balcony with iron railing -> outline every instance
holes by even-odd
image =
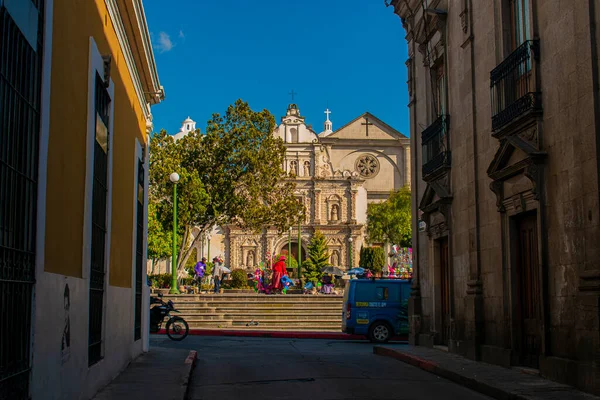
[[[490,76],[492,115],[492,129],[496,137],[513,122],[527,117],[541,114],[542,109],[541,102],[541,94],[537,77],[539,66],[539,39],[526,41],[514,51],[495,68],[491,71]]]
[[[423,159],[422,170],[423,180],[428,181],[436,179],[438,177],[451,166],[451,154],[449,148],[449,115],[441,115],[428,127],[422,133],[422,149]]]

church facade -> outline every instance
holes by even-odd
[[[301,225],[291,227],[285,232],[265,228],[261,234],[249,234],[234,226],[223,227],[222,233],[212,236],[220,242],[227,264],[233,268],[252,269],[262,261],[266,261],[267,255],[287,254],[291,243],[291,254],[297,259],[299,251],[303,261],[306,257],[307,246],[316,231],[321,231],[326,237],[332,265],[346,269],[358,265],[358,256],[360,248],[365,242],[368,203],[384,201],[392,191],[410,184],[410,148],[409,139],[371,114],[365,113],[337,130],[333,131],[328,109],[323,132],[317,134],[305,120],[296,104],[290,104],[280,124],[273,133],[284,141],[287,150],[283,168],[296,183],[296,196],[305,208],[305,219]]]

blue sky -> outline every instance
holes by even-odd
[[[224,113],[228,105],[242,97],[254,110],[269,109],[279,123],[292,99],[288,93],[293,89],[297,94],[294,99],[308,123],[318,132],[323,131],[324,110],[329,105],[334,130],[368,111],[408,136],[409,124],[406,68],[407,48],[400,19],[380,0],[176,0],[167,3],[163,0],[145,0],[144,4],[161,82],[166,92],[166,100],[153,108],[155,130],[165,129],[175,134],[188,114],[203,131],[213,112]]]

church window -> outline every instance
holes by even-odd
[[[290,162],[290,174],[298,175],[298,162],[294,160]]]
[[[298,143],[299,139],[298,138],[298,132],[297,128],[292,128],[290,129],[291,135],[291,142],[294,143]]]
[[[338,221],[339,219],[339,205],[335,204],[334,203],[331,207],[331,213],[330,220],[333,221]]]
[[[359,173],[362,177],[369,178],[376,176],[379,171],[380,166],[377,158],[371,155],[363,155],[356,160],[355,168]]]

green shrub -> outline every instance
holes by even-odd
[[[170,274],[156,274],[154,275],[149,275],[148,277],[151,283],[152,288],[170,288],[172,279],[172,275]]]
[[[236,269],[231,272],[231,287],[235,289],[239,289],[246,288],[248,279],[245,271],[241,269]]]

